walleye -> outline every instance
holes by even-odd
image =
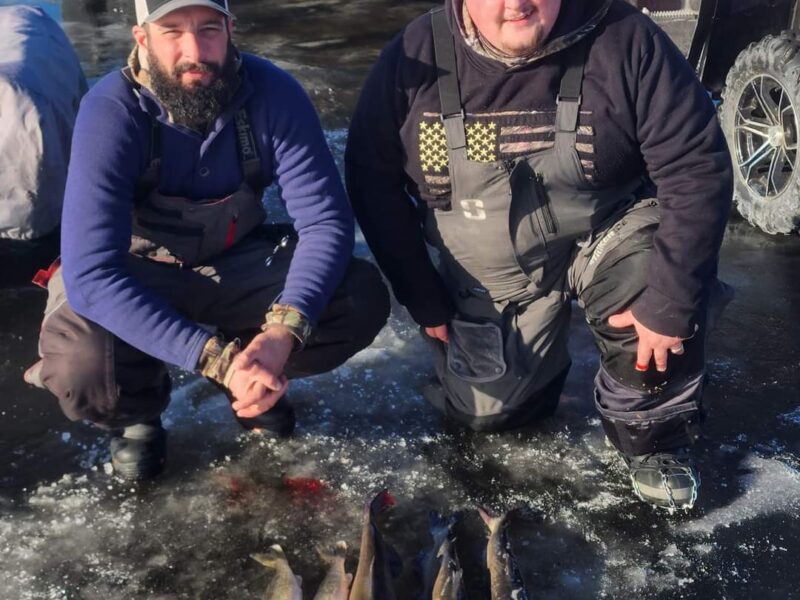
[[[491,590],[491,600],[527,600],[527,594],[524,587],[524,583],[518,569],[511,551],[506,529],[507,521],[506,522],[507,513],[497,517],[483,508],[477,507],[480,514],[489,531],[489,536],[486,554],[487,566],[490,572]]]
[[[350,593],[349,600],[394,600],[395,596],[391,581],[392,577],[390,570],[388,554],[390,549],[385,545],[375,522],[375,518],[379,513],[395,503],[394,497],[385,489],[375,496],[373,500],[365,505],[363,515],[363,524],[358,565]]]
[[[332,550],[320,550],[319,553],[322,560],[328,564],[329,568],[327,573],[320,585],[313,600],[348,600],[348,594],[353,575],[345,572],[345,561],[347,550],[347,545],[345,541],[340,541],[335,544]]]
[[[441,562],[438,574],[434,583],[431,598],[434,600],[461,600],[465,597],[462,585],[463,581],[463,573],[460,568],[453,544],[449,534],[443,541],[437,554]]]
[[[301,579],[292,572],[284,552],[280,545],[274,544],[264,553],[252,554],[251,558],[268,568],[275,571],[274,575],[265,593],[264,600],[302,600]]]

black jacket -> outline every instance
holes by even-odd
[[[729,154],[710,99],[678,49],[651,20],[621,0],[614,0],[603,18],[590,29],[591,46],[585,70],[578,147],[585,176],[594,186],[607,187],[640,177],[649,178],[655,186],[661,210],[645,292],[634,302],[633,312],[642,323],[661,334],[690,336],[709,283],[713,280],[732,195],[732,174]],[[413,21],[387,46],[366,81],[351,126],[346,155],[347,186],[357,219],[377,260],[392,285],[398,301],[407,307],[415,321],[424,326],[440,325],[452,317],[452,302],[427,253],[421,228],[421,209],[427,204],[442,207],[450,200],[446,156],[427,132],[440,113],[430,16],[426,14]],[[562,48],[603,9],[604,0],[565,2],[540,60],[511,69],[470,49],[460,35],[446,1],[451,30],[455,31],[458,71],[467,124],[491,124],[497,135],[470,149],[477,161],[518,157],[551,146],[554,140],[555,101],[563,69],[561,49],[547,55],[547,48]]]

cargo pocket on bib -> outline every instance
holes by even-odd
[[[485,383],[498,380],[505,375],[507,368],[504,356],[504,348],[502,330],[496,325],[492,323],[475,323],[454,319],[450,322],[449,333],[449,342],[447,346],[447,367],[452,374],[465,381],[476,383]]]

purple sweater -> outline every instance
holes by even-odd
[[[98,324],[135,347],[155,357],[188,370],[194,369],[209,333],[191,320],[187,319],[130,275],[127,265],[131,234],[131,215],[136,183],[148,166],[152,116],[163,122],[160,189],[163,194],[201,199],[226,196],[236,190],[242,178],[237,149],[233,116],[242,105],[247,109],[259,149],[266,183],[277,182],[300,239],[279,301],[294,306],[315,323],[345,271],[352,251],[354,236],[353,215],[313,106],[298,82],[266,60],[242,54],[241,85],[225,112],[216,121],[206,137],[166,122],[166,111],[146,89],[138,98],[119,70],[104,77],[82,100],[75,128],[64,201],[62,228],[62,265],[69,304],[78,314]],[[203,167],[210,171],[203,177],[198,173]]]

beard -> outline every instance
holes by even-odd
[[[239,82],[233,45],[229,42],[225,60],[222,65],[215,63],[183,63],[178,65],[171,74],[153,53],[148,56],[151,85],[153,92],[170,114],[174,123],[202,133],[219,116],[233,95]],[[206,85],[199,83],[186,87],[181,82],[181,75],[188,71],[200,71],[214,74],[212,81]]]

